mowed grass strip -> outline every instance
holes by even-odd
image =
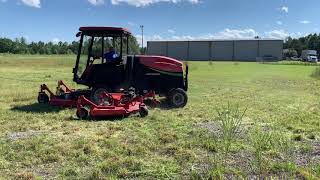
[[[172,179],[243,178],[271,177],[288,179],[293,178],[320,178],[320,139],[320,113],[319,94],[320,82],[315,76],[317,67],[300,65],[244,63],[240,62],[189,62],[190,74],[189,104],[183,109],[169,109],[153,108],[148,117],[142,119],[135,116],[125,119],[93,121],[80,121],[76,119],[75,109],[65,109],[36,104],[40,84],[46,83],[54,90],[58,80],[63,79],[69,85],[76,88],[82,87],[72,82],[72,70],[76,56],[44,56],[0,55],[0,173],[3,179],[31,179],[35,178],[50,179],[60,178],[65,179],[133,178],[162,179],[168,178]]]

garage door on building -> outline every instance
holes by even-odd
[[[187,41],[183,42],[173,42],[175,41],[171,42],[169,40],[168,45],[168,55],[169,57],[173,57],[180,60],[188,59],[188,43]]]
[[[254,40],[248,41],[250,40],[245,41],[243,40],[241,41],[234,41],[234,57],[236,60],[249,61],[255,61],[258,56],[258,41],[252,41]]]
[[[260,57],[267,56],[282,57],[283,47],[283,45],[277,41],[270,40],[268,41],[259,41],[259,55]]]
[[[189,44],[189,60],[202,61],[210,59],[209,53],[210,49],[209,48],[209,43],[211,42],[205,41],[190,41]]]
[[[233,60],[233,50],[234,52],[233,45],[233,41],[213,41],[211,47],[211,59],[214,60]]]
[[[147,50],[148,54],[155,55],[167,56],[167,42],[162,42],[158,41],[160,42],[148,42],[147,45]]]

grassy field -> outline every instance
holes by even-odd
[[[186,108],[172,110],[157,108],[152,109],[148,117],[142,119],[135,116],[126,119],[93,121],[80,121],[76,119],[75,109],[64,109],[37,104],[36,99],[40,83],[47,83],[51,88],[55,87],[57,80],[64,79],[70,86],[77,87],[72,81],[72,68],[75,56],[46,56],[0,55],[0,179],[119,179],[209,179],[242,179],[251,179],[269,177],[288,179],[316,179],[320,177],[320,81],[311,76],[318,67],[312,66],[298,65],[221,62],[190,62],[190,79],[189,102]]]

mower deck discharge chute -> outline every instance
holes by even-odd
[[[131,33],[127,30],[123,28],[109,27],[81,27],[77,35],[80,39],[79,47],[76,62],[73,71],[73,81],[79,84],[87,86],[88,90],[74,90],[69,88],[61,81],[59,81],[57,94],[53,94],[46,85],[42,85],[38,99],[40,103],[48,103],[53,105],[66,106],[75,106],[79,97],[85,102],[89,101],[97,105],[101,99],[100,97],[101,93],[110,94],[115,100],[117,98],[115,93],[120,93],[121,89],[127,91],[131,88],[135,88],[135,93],[137,97],[144,97],[151,92],[158,95],[166,97],[170,105],[175,108],[183,107],[187,104],[188,98],[186,92],[188,89],[188,66],[177,60],[172,58],[161,56],[137,55],[128,55],[130,50],[129,44]],[[105,54],[109,46],[116,50],[117,57],[112,61],[108,60]]]

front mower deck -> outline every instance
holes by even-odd
[[[62,80],[58,81],[57,89],[55,94],[50,90],[46,84],[41,84],[40,89],[38,96],[38,102],[41,104],[49,104],[54,106],[71,107],[76,107],[78,98],[83,95],[86,96],[90,95],[91,91],[88,89],[77,89],[79,90],[69,88]]]

